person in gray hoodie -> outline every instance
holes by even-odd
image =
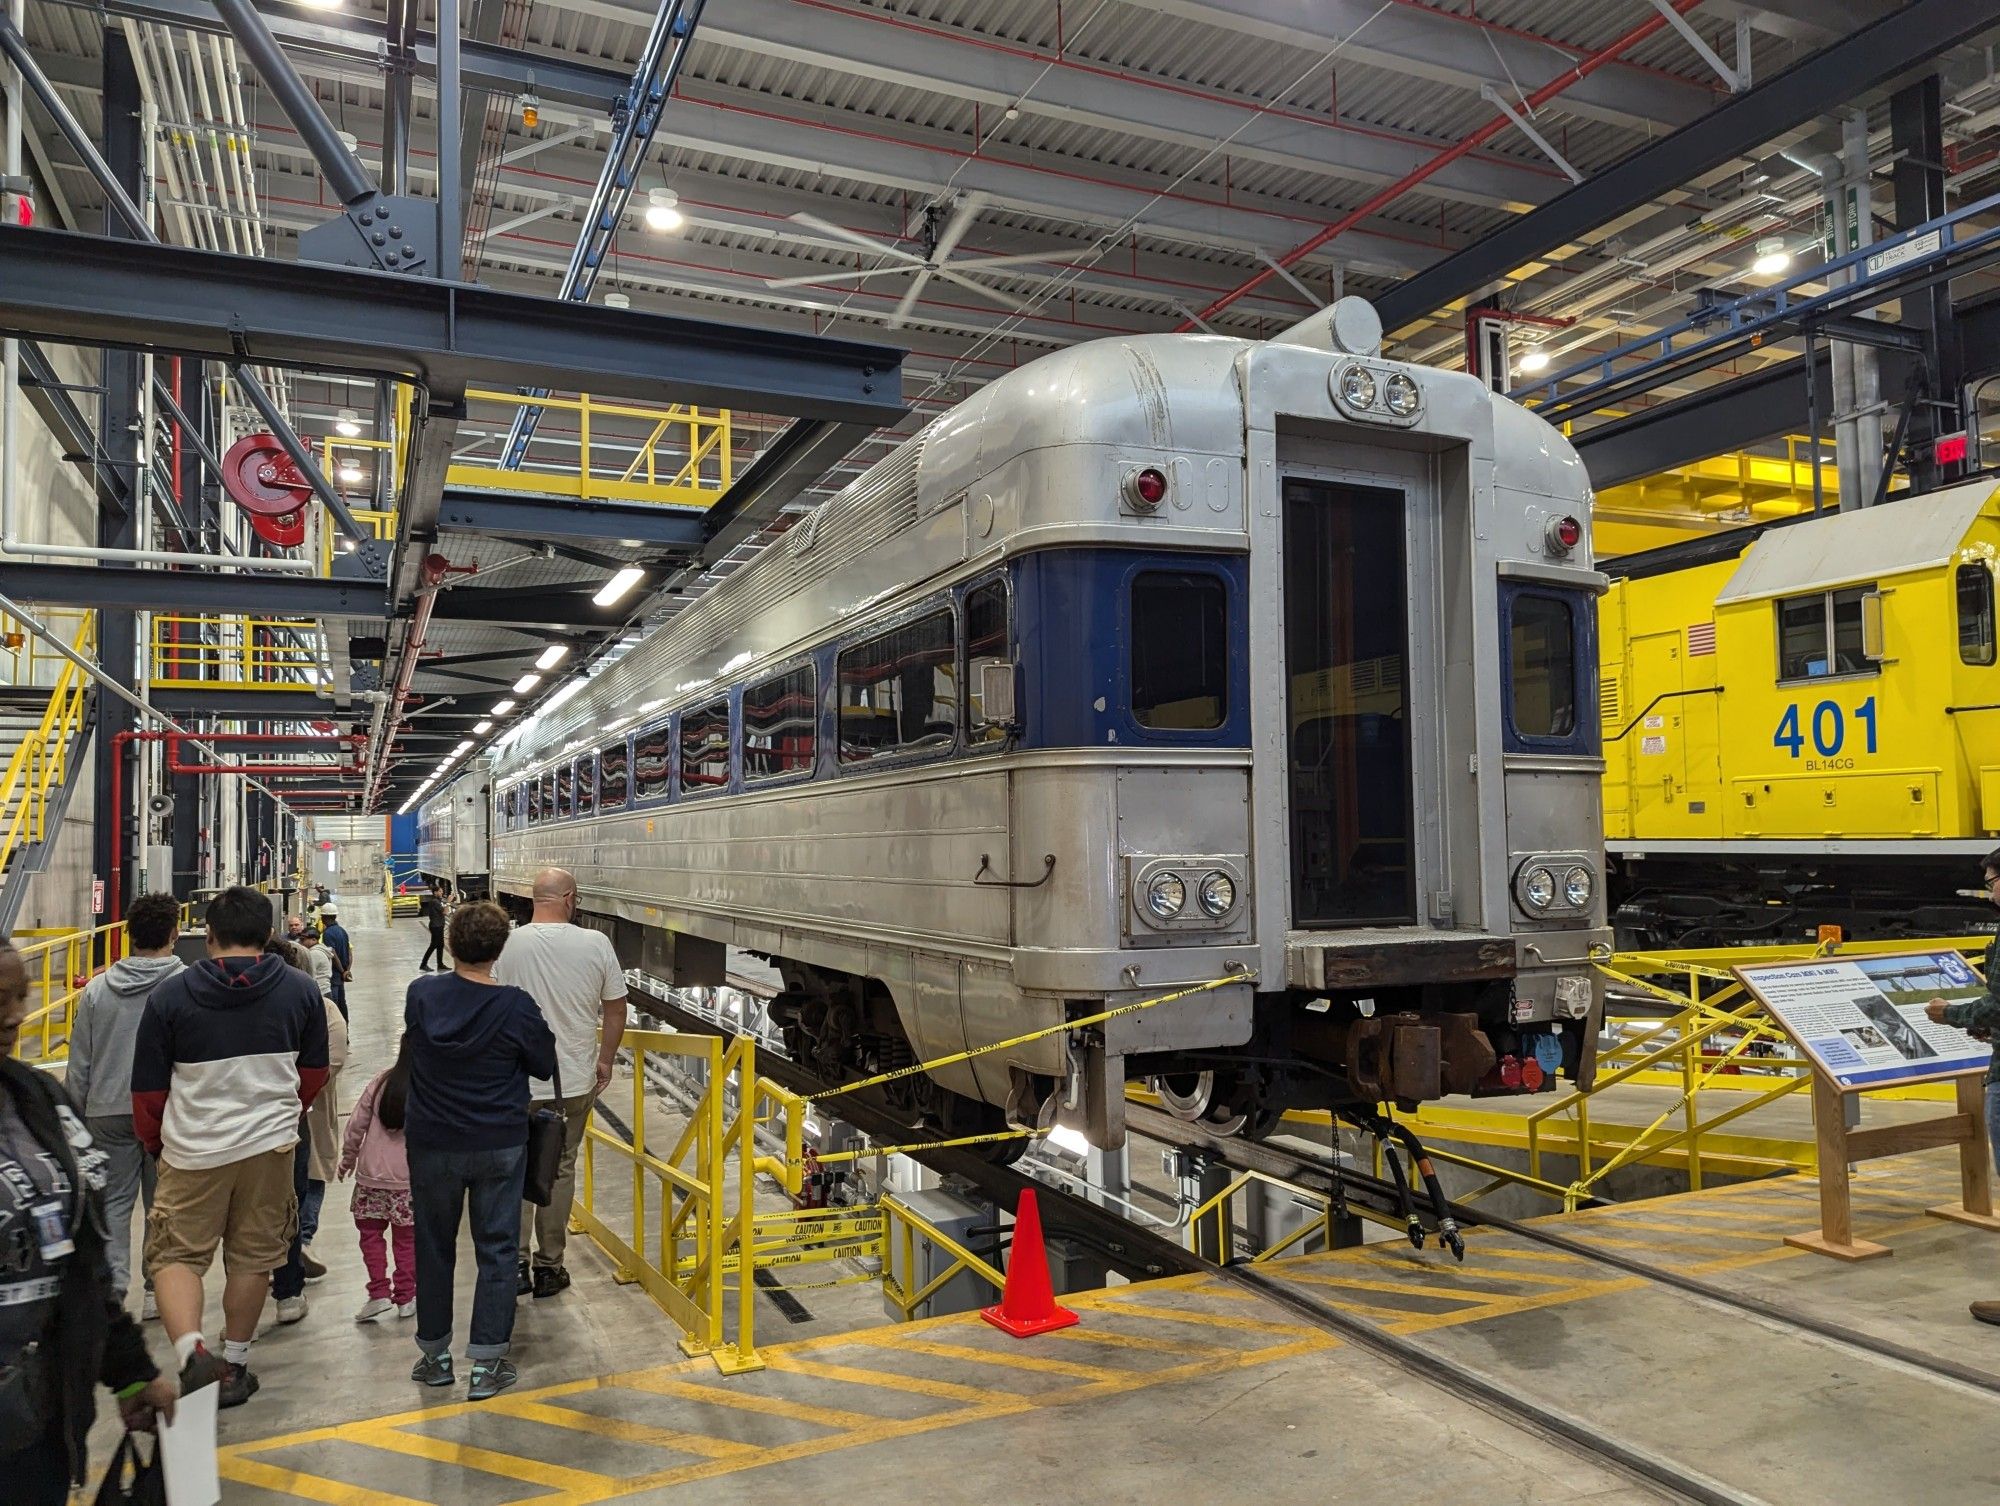
[[[129,953],[90,981],[79,1000],[71,1028],[65,1082],[69,1095],[82,1109],[97,1145],[108,1157],[105,1204],[110,1226],[108,1255],[114,1291],[124,1300],[131,1275],[130,1247],[133,1207],[141,1197],[150,1212],[157,1178],[154,1163],[134,1134],[131,1093],[133,1049],[140,1019],[154,986],[184,969],[174,950],[180,931],[180,907],[170,895],[137,897],[125,916]],[[148,1281],[143,1316],[152,1317],[152,1297]]]

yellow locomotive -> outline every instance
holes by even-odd
[[[1625,944],[1660,946],[1810,938],[1821,925],[1840,925],[1852,936],[1947,935],[1993,925],[1992,908],[1961,895],[2000,833],[2000,664],[1996,664],[1995,561],[2000,552],[2000,489],[1990,477],[1884,506],[1740,530],[1607,563],[1613,582],[1600,607],[1600,690],[1605,760],[1605,832],[1615,921]]]

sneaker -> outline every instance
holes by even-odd
[[[327,1267],[315,1258],[309,1245],[301,1249],[301,1263],[307,1282],[315,1282],[323,1278],[327,1273]]]
[[[306,1317],[309,1309],[306,1297],[302,1294],[294,1297],[279,1299],[276,1304],[276,1320],[281,1325],[288,1325],[297,1323]]]
[[[455,1382],[452,1358],[448,1351],[432,1355],[423,1355],[411,1369],[411,1379],[417,1383],[432,1387],[449,1387]]]
[[[368,1323],[385,1320],[396,1312],[395,1304],[385,1298],[370,1298],[355,1314],[355,1323]]]
[[[143,1293],[142,1302],[141,1321],[150,1321],[157,1320],[159,1315],[155,1293],[149,1289]]]
[[[537,1266],[533,1273],[533,1295],[536,1299],[551,1297],[571,1287],[571,1277],[564,1266]]]
[[[226,1378],[230,1367],[203,1345],[197,1345],[184,1366],[179,1378],[180,1390],[185,1395],[206,1386],[218,1384]]]
[[[514,1385],[518,1378],[517,1369],[510,1359],[504,1358],[474,1363],[468,1395],[474,1401],[487,1399]]]
[[[534,1291],[535,1282],[531,1271],[530,1262],[526,1259],[522,1259],[519,1263],[517,1273],[517,1296],[528,1295]]]
[[[226,1373],[220,1384],[218,1402],[219,1408],[226,1409],[242,1405],[260,1389],[260,1382],[246,1364],[225,1364]]]
[[[1973,1318],[1984,1323],[2000,1325],[2000,1301],[1992,1300],[1980,1300],[1970,1304],[1970,1313]]]
[[[416,1304],[414,1300],[396,1306],[396,1316],[400,1319],[413,1318],[416,1314]]]

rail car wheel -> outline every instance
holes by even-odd
[[[1160,1097],[1164,1108],[1179,1119],[1200,1125],[1221,1136],[1261,1138],[1276,1127],[1283,1110],[1264,1106],[1255,1083],[1234,1072],[1205,1070],[1197,1072],[1159,1075],[1151,1079],[1151,1087]]]

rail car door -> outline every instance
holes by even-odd
[[[1689,781],[1689,741],[1684,724],[1683,647],[1679,628],[1632,638],[1627,701],[1633,724],[1625,731],[1623,752],[1629,771],[1629,798],[1634,837],[1663,839],[1684,837]]]
[[[1293,476],[1282,483],[1292,920],[1295,926],[1332,928],[1415,923],[1416,917],[1414,787],[1409,709],[1409,606],[1406,493],[1398,489]]]

